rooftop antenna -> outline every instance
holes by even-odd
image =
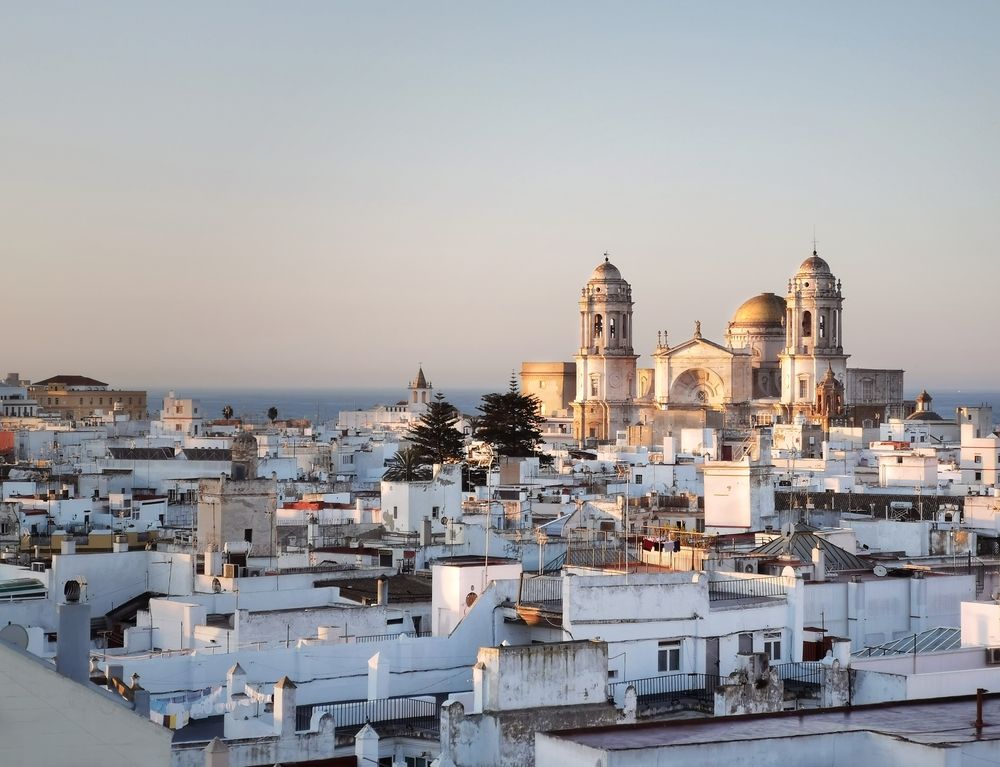
[[[814,229],[813,238],[812,243],[813,241],[813,255],[817,255],[817,246],[818,242],[816,238],[816,228],[814,223]]]

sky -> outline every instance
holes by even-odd
[[[717,343],[738,304],[761,291],[780,293],[814,244],[844,285],[844,347],[852,366],[904,368],[907,391],[936,387],[1000,388],[996,306],[1000,213],[1000,2],[502,2],[165,2],[15,3],[0,3],[0,275],[5,312],[0,368],[36,380],[58,373],[84,373],[117,386],[325,388],[404,385],[420,362],[437,387],[503,387],[522,360],[570,360],[578,347],[578,292],[606,251],[633,287],[636,349],[647,366],[660,328],[676,343],[691,336],[696,319]]]

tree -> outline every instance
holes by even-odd
[[[267,415],[268,419],[273,423],[277,420],[278,416],[278,410],[276,406],[272,406],[268,408]]]
[[[222,415],[225,420],[228,420],[232,419],[234,412],[232,405],[226,404],[222,410]]]
[[[446,401],[443,394],[438,393],[418,422],[410,430],[406,437],[427,463],[438,464],[459,459],[464,455],[464,436],[454,427],[460,418],[456,408]]]
[[[414,446],[397,451],[389,461],[387,469],[384,473],[382,479],[388,482],[402,482],[425,481],[431,479],[432,469],[428,466],[418,450]]]
[[[537,446],[541,440],[541,430],[544,420],[540,413],[540,403],[536,396],[521,394],[516,377],[512,374],[507,392],[482,395],[482,403],[477,409],[483,414],[475,436],[491,444],[500,455],[511,457],[529,457],[538,455]]]

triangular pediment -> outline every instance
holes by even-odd
[[[703,338],[693,338],[668,350],[663,356],[683,358],[688,357],[718,356],[720,353],[730,357],[736,356],[733,351],[725,347]]]

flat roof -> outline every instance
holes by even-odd
[[[1000,740],[1000,694],[984,696],[983,717],[987,724],[978,736],[973,723],[976,717],[976,701],[974,696],[879,704],[833,709],[807,709],[769,714],[719,717],[708,719],[682,720],[556,731],[550,731],[548,735],[592,748],[613,751],[718,743],[724,741],[757,740],[806,736],[846,732],[875,732],[919,743],[938,745],[979,740]]]

